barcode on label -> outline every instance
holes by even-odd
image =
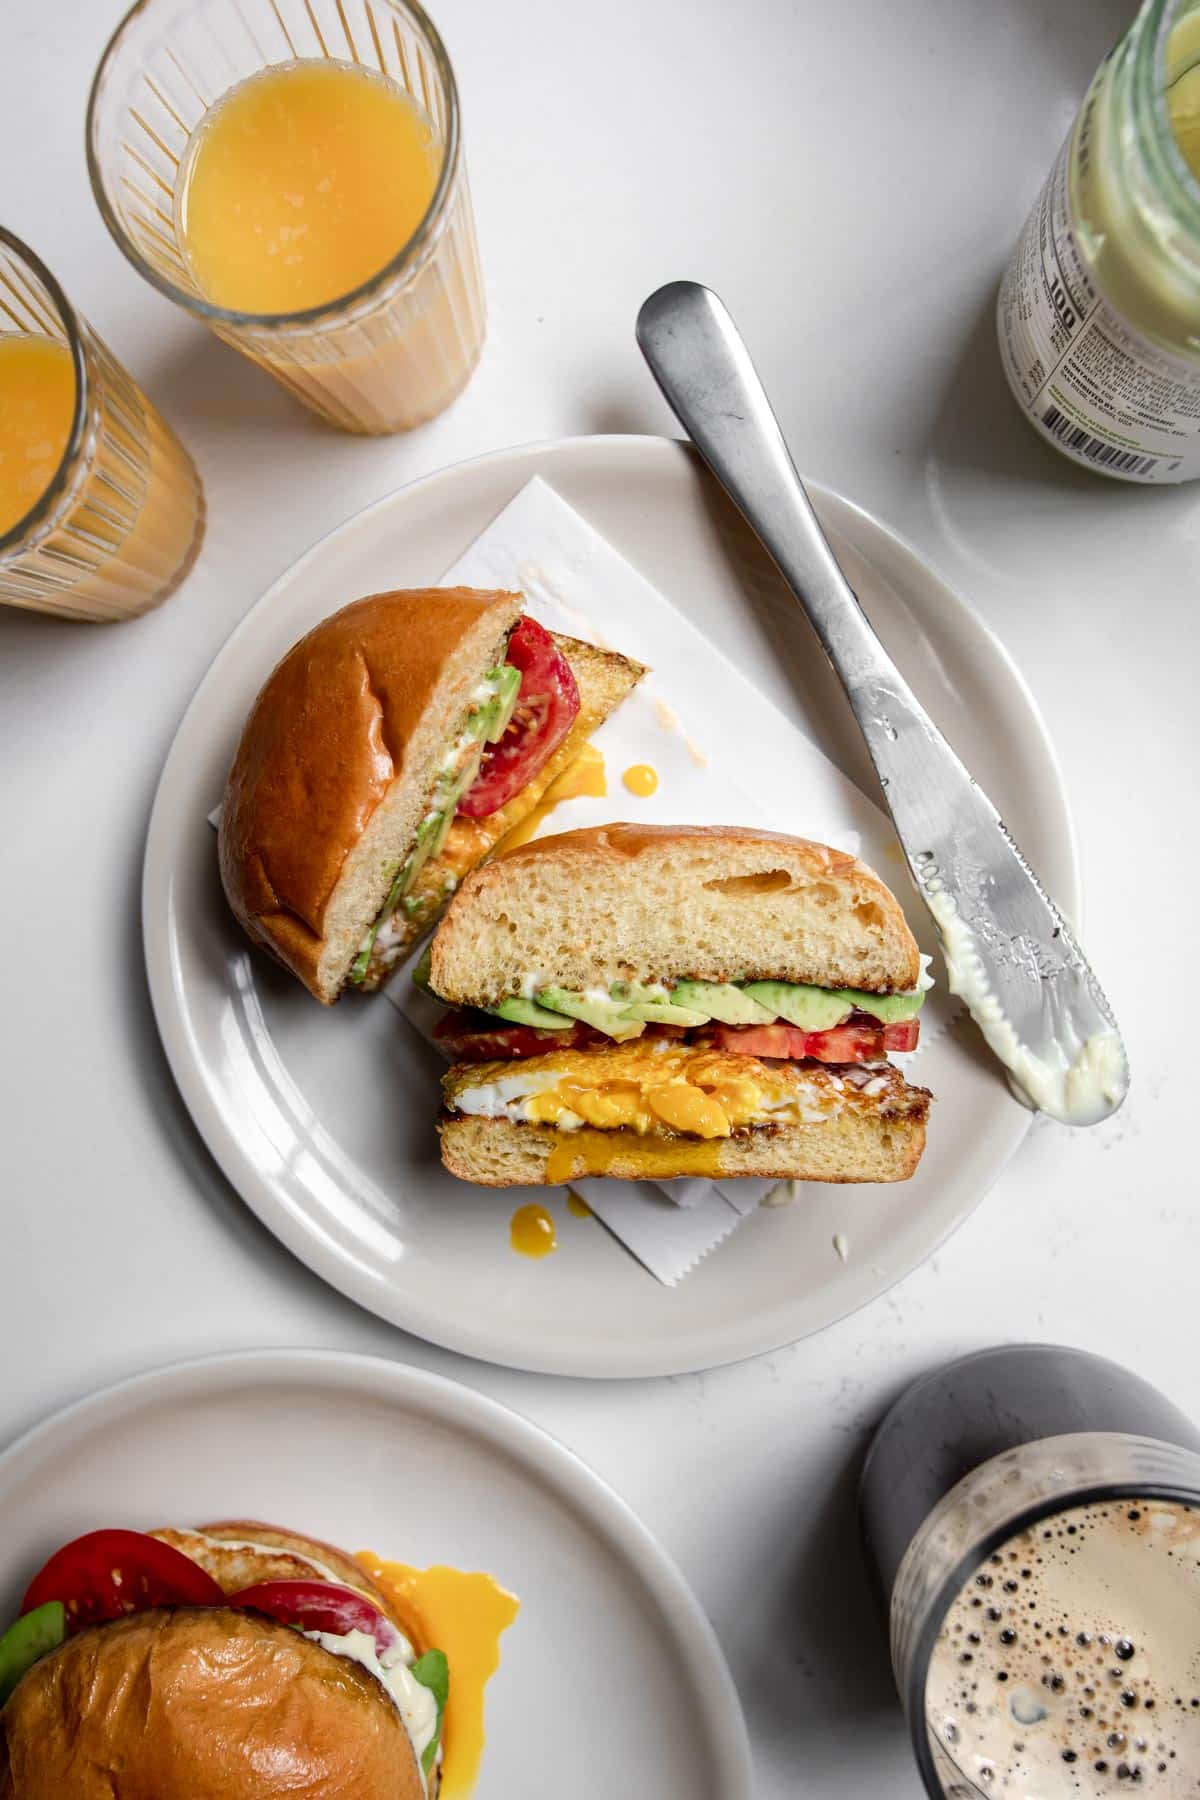
[[[1042,422],[1052,435],[1068,447],[1089,460],[1108,468],[1141,475],[1151,472],[1158,464],[1160,458],[1143,456],[1140,452],[1122,450],[1092,435],[1083,427],[1078,426],[1052,404],[1043,415]]]

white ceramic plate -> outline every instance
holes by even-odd
[[[938,1097],[919,1174],[902,1188],[806,1188],[801,1204],[756,1215],[673,1290],[660,1287],[595,1222],[568,1215],[561,1191],[543,1196],[558,1220],[559,1252],[535,1263],[508,1248],[509,1217],[522,1196],[469,1188],[442,1172],[433,1131],[439,1064],[383,1000],[320,1011],[295,982],[248,946],[223,903],[207,814],[218,801],[242,723],[261,682],[288,646],[321,617],[362,592],[434,581],[534,473],[542,475],[708,634],[866,790],[877,793],[863,746],[840,690],[762,550],[686,445],[648,437],[595,437],[503,452],[436,474],[375,504],[315,545],[259,602],[221,650],[186,712],[163,772],[149,831],[143,889],[144,938],[154,1010],[173,1071],[202,1135],[238,1192],[282,1242],[330,1283],[391,1322],[470,1355],[535,1370],[600,1377],[666,1374],[727,1362],[789,1343],[871,1300],[926,1258],[975,1206],[1021,1140],[1029,1122],[968,1025],[946,1035],[921,1059],[920,1078]],[[987,628],[905,544],[847,500],[815,488],[812,496],[865,607],[897,663],[994,800],[1067,915],[1079,912],[1073,839],[1056,761],[1035,706],[1019,675]],[[851,1247],[844,1263],[832,1249],[839,1233]],[[786,780],[786,770],[765,768],[763,781]]]
[[[520,1598],[521,1612],[501,1640],[501,1667],[487,1688],[487,1745],[476,1796],[555,1795],[604,1800],[631,1790],[705,1800],[751,1800],[750,1758],[739,1702],[713,1632],[678,1570],[617,1495],[565,1448],[504,1407],[443,1378],[383,1360],[340,1353],[255,1351],[178,1364],[109,1388],[49,1419],[0,1455],[1,1618],[11,1617],[28,1577],[60,1543],[105,1523],[141,1528],[241,1516],[287,1525],[352,1550],[366,1548],[422,1567],[438,1562],[491,1573]]]

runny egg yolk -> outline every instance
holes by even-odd
[[[360,1552],[357,1561],[394,1601],[399,1618],[413,1621],[413,1630],[421,1648],[437,1647],[444,1651],[450,1668],[449,1694],[443,1722],[443,1760],[439,1800],[467,1800],[476,1782],[485,1741],[484,1689],[500,1662],[500,1637],[517,1616],[520,1602],[489,1574],[436,1566],[420,1570],[398,1562],[382,1561],[371,1552]]]
[[[556,1250],[558,1246],[553,1218],[545,1208],[534,1203],[520,1208],[513,1214],[510,1225],[510,1245],[515,1252],[534,1259],[541,1259]]]
[[[640,798],[648,798],[656,792],[659,782],[657,771],[651,766],[646,764],[635,764],[625,770],[622,779],[624,785],[629,792]]]
[[[608,1079],[596,1080],[595,1064],[581,1058],[578,1075],[571,1070],[569,1057],[563,1059],[562,1075],[556,1085],[530,1095],[525,1116],[534,1123],[555,1124],[569,1114],[598,1129],[625,1129],[643,1133],[666,1130],[703,1139],[729,1137],[735,1128],[761,1120],[767,1096],[761,1083],[751,1076],[732,1072],[730,1058],[705,1052],[653,1052],[636,1045],[617,1062],[610,1059]]]

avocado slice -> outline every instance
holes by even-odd
[[[818,1032],[829,1029],[843,1021],[849,1014],[853,1003],[843,995],[818,987],[769,981],[746,984],[744,991],[749,997],[790,1023],[807,1032]]]
[[[837,995],[855,1008],[869,1014],[884,1024],[900,1022],[914,1018],[924,1004],[925,990],[896,994],[879,994],[856,990],[836,990]]]
[[[659,1001],[634,1001],[627,1006],[627,1017],[653,1023],[673,1024],[682,1027],[695,1027],[708,1022],[709,1014],[667,1000]]]
[[[432,955],[432,940],[429,941],[412,971],[412,979],[414,986],[424,993],[432,995],[433,991],[430,984]]]
[[[34,1663],[65,1640],[65,1608],[61,1602],[51,1601],[18,1618],[0,1639],[0,1708],[4,1705],[23,1676]]]
[[[713,983],[698,981],[686,981],[676,985],[671,994],[671,1000],[674,1005],[701,1013],[706,1017],[731,1025],[754,1025],[774,1022],[777,1014],[732,983]]]
[[[496,1016],[507,1021],[541,1030],[554,1031],[571,1030],[572,1019],[559,1012],[551,1011],[529,999],[514,995],[489,1010]]]
[[[454,816],[453,807],[433,811],[419,824],[416,836],[416,845],[420,860],[417,867],[438,854],[444,845]]]
[[[634,1038],[643,1034],[645,1027],[644,1022],[630,1017],[629,1002],[614,999],[610,996],[594,997],[578,992],[548,988],[537,993],[538,1002],[551,1010],[580,1020],[618,1041]]]
[[[442,1733],[444,1714],[449,1695],[449,1674],[448,1659],[443,1651],[435,1649],[426,1652],[411,1665],[410,1672],[414,1679],[431,1691],[438,1707],[434,1734],[422,1757],[422,1768],[426,1776],[430,1774],[436,1760],[437,1749]]]
[[[478,734],[490,742],[499,742],[509,725],[519,696],[521,681],[521,672],[511,664],[505,664],[489,671],[486,678],[495,688],[493,699],[481,710],[486,715]]]
[[[671,994],[664,984],[617,983],[612,986],[610,994],[613,1001],[620,1004],[629,1018],[650,1022],[673,1024],[682,1027],[696,1026],[707,1022],[707,1016],[697,1009],[675,1004]]]

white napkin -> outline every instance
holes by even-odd
[[[755,825],[817,839],[857,855],[882,872],[904,863],[889,820],[650,583],[539,477],[529,482],[443,577],[442,584],[514,589],[524,593],[529,613],[549,628],[617,649],[648,664],[652,672],[593,736],[605,759],[608,795],[564,801],[540,827],[537,836],[624,819],[670,823]],[[597,1178],[572,1184],[604,1224],[659,1281],[672,1286],[753,1211],[773,1184],[759,1180],[632,1183]],[[386,988],[388,999],[427,1037],[439,1011],[413,986],[407,965]],[[637,762],[652,765],[660,777],[656,794],[637,799],[622,785],[622,772]],[[922,1014],[923,1039],[935,1036],[954,1013],[947,995],[934,990]],[[754,769],[783,773],[762,790],[746,783]],[[932,930],[923,919],[924,935],[923,949],[933,952]]]

